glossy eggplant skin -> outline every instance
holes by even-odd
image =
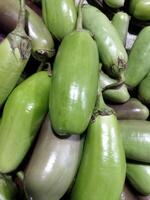
[[[54,55],[54,44],[53,39],[50,33],[46,27],[42,20],[32,9],[27,6],[26,7],[27,10],[26,15],[26,30],[31,38],[32,48],[33,55],[39,60],[46,59],[44,58],[50,57]],[[19,0],[7,0],[5,1],[0,1],[0,25],[5,32],[7,34],[14,29],[17,23],[19,10]]]
[[[136,18],[140,20],[145,20],[143,21],[150,20],[150,1],[148,0],[130,0],[129,6],[130,14],[134,16]]]
[[[149,121],[141,120],[119,120],[120,131],[122,135],[123,139],[124,149],[125,149],[126,157],[133,160],[140,161],[147,163],[150,163],[150,123]]]
[[[0,174],[0,199],[3,200],[16,200],[17,188],[15,184],[12,180],[11,177],[4,175]]]
[[[125,155],[122,142],[121,136],[119,132],[117,119],[115,115],[111,114],[112,115],[98,115],[94,120],[90,122],[87,132],[87,136],[86,136],[83,154],[80,166],[71,195],[71,200],[115,200],[119,200],[123,187],[125,179],[126,168]]]
[[[72,183],[76,174],[79,164],[82,152],[83,142],[83,137],[78,135],[74,135],[66,137],[60,137],[54,133],[51,127],[50,121],[48,115],[45,120],[41,129],[39,137],[33,153],[30,160],[25,172],[25,178],[24,182],[26,190],[29,196],[37,200],[59,200],[66,192]]]
[[[59,40],[63,39],[66,35],[70,33],[75,29],[77,17],[77,11],[75,5],[74,0],[42,0],[42,13],[44,21],[48,28],[51,33]]]
[[[127,165],[127,177],[133,187],[142,195],[150,195],[150,165],[146,164],[136,163],[132,163],[128,162]]]
[[[126,102],[123,104],[114,104],[108,105],[112,108],[113,108],[116,113],[118,119],[123,120],[121,119],[126,119],[130,120],[128,119],[142,120],[146,120],[149,116],[149,109],[137,99],[136,98],[132,98],[130,99]]]
[[[125,0],[104,0],[105,3],[109,6],[113,8],[119,8],[124,6]]]
[[[104,65],[105,69],[110,76],[116,78],[120,78],[121,75],[124,71],[126,67],[128,56],[126,51],[121,40],[117,31],[108,18],[99,10],[93,6],[89,5],[84,5],[82,9],[83,19],[83,27],[89,30],[93,35],[98,47],[100,59]]]
[[[125,82],[130,89],[134,88],[140,84],[140,83],[150,71],[150,45],[149,40],[150,30],[150,26],[147,26],[143,28],[138,35],[132,47],[130,52],[128,61],[128,65],[127,69],[125,73]]]
[[[87,31],[75,31],[65,37],[60,46],[58,50],[54,64],[49,105],[51,123],[56,133],[61,134],[80,134],[84,132],[87,127],[91,117],[95,104],[97,93],[98,80],[99,70],[99,63],[98,52],[97,47],[95,42]]]
[[[49,91],[50,89],[51,80],[46,71],[36,73],[24,81],[18,86],[16,87],[10,95],[4,107],[3,113],[0,126],[0,172],[5,173],[11,172],[17,168],[22,161],[30,147],[35,137],[44,117],[48,110]]]

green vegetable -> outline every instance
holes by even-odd
[[[48,28],[51,33],[59,40],[63,39],[66,35],[72,32],[75,28],[77,16],[77,13],[74,1],[72,0],[42,0],[42,12],[44,21]]]
[[[131,14],[136,18],[142,20],[150,20],[150,1],[148,0],[130,0],[129,3],[129,9]]]
[[[48,76],[47,72],[40,72],[33,75],[24,81],[18,86],[16,87],[10,95],[4,107],[1,123],[0,132],[0,172],[5,173],[10,172],[16,169],[22,161],[30,147],[35,137],[43,119],[45,115],[48,110],[48,106],[50,83],[50,79]]]
[[[4,175],[0,174],[0,199],[3,200],[16,200],[17,189],[15,184],[13,182],[11,177],[9,176]]]
[[[148,73],[150,70],[150,41],[149,43],[150,35],[150,26],[144,27],[138,35],[132,47],[129,55],[128,66],[128,67],[125,74],[125,81],[128,86],[128,87],[133,88],[137,86],[144,78]]]
[[[143,79],[139,85],[138,92],[139,97],[144,103],[149,104],[150,104],[150,89],[149,91],[150,85],[150,74],[147,75],[149,76],[147,76]]]
[[[57,134],[80,134],[84,132],[87,127],[91,117],[95,104],[97,92],[98,77],[99,63],[98,52],[97,47],[95,42],[87,31],[81,29],[79,26],[78,29],[67,35],[63,40],[58,50],[54,64],[52,82],[49,107],[52,126]],[[78,21],[80,26],[81,19],[79,15]]]
[[[105,104],[103,106],[103,101],[101,97],[99,106],[99,98],[98,103],[95,111],[94,116],[89,125],[85,142],[83,154],[80,166],[71,195],[71,200],[101,200],[99,199],[106,200],[119,200],[123,187],[125,179],[126,168],[126,164],[124,151],[121,136],[118,127],[118,123],[116,117],[109,108],[107,108]]]
[[[120,120],[119,123],[120,129],[121,135],[122,133],[124,147],[126,155],[126,157],[133,160],[145,162],[150,163],[150,123],[149,121],[139,120]]]
[[[120,11],[121,12],[117,12],[116,15],[115,13],[112,19],[112,23],[118,32],[121,40],[123,43],[125,45],[127,37],[128,29],[129,27],[130,17],[127,13]]]
[[[26,11],[27,9],[26,16],[26,30],[28,33],[31,40],[32,48],[32,55],[37,59],[41,61],[42,60],[53,56],[55,51],[54,50],[54,44],[53,39],[51,35],[40,16],[37,15],[32,9],[27,6],[26,7]],[[6,34],[8,34],[16,26],[18,18],[19,8],[19,0],[6,0],[4,1],[0,1],[0,24],[3,29],[4,29]],[[9,15],[6,15],[6,13],[9,13]]]
[[[30,57],[31,49],[30,41],[24,30],[25,18],[25,9],[24,0],[21,0],[20,9],[19,21],[15,30],[8,35],[0,44],[0,53],[1,57],[0,64],[0,108],[8,96],[15,86],[21,74],[24,69],[29,58]]]
[[[122,79],[123,73],[126,67],[127,61],[127,53],[119,36],[116,29],[115,28],[109,20],[101,11],[94,7],[90,5],[84,5],[82,9],[83,17],[83,26],[87,29],[92,32],[94,39],[96,40],[99,52],[100,59],[101,59],[103,64],[104,64],[105,69],[110,76],[115,77],[119,79]]]
[[[150,165],[146,164],[138,163],[127,163],[127,177],[131,184],[140,194],[145,195],[150,195]]]
[[[105,3],[109,6],[113,8],[119,8],[124,6],[125,0],[104,0]]]
[[[28,195],[34,199],[39,200],[49,200],[47,199],[57,200],[61,198],[66,192],[72,183],[78,168],[81,156],[83,143],[83,136],[82,138],[78,135],[71,136],[65,137],[60,137],[53,132],[51,126],[48,115],[40,132],[40,134],[29,163],[26,169],[24,182]]]

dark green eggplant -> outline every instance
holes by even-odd
[[[139,100],[140,98],[142,102],[146,104],[150,105],[150,74],[147,75],[149,76],[147,76],[143,79],[139,85],[138,92]]]
[[[17,188],[14,182],[13,182],[11,177],[9,176],[4,175],[0,174],[0,200],[16,200],[17,190]]]
[[[79,11],[79,15],[78,22],[79,22],[77,30],[67,35],[63,40],[58,50],[54,63],[51,89],[49,106],[51,123],[56,133],[61,134],[80,134],[84,132],[87,127],[91,117],[95,104],[97,92],[99,69],[99,62],[98,51],[96,43],[92,38],[89,32],[81,28],[81,21],[82,15]]]
[[[149,109],[137,99],[136,98],[133,98],[129,99],[126,103],[122,104],[109,104],[110,107],[113,108],[116,113],[118,119],[126,119],[130,120],[128,119],[142,120],[146,120],[149,116]]]
[[[136,18],[140,20],[145,20],[143,21],[150,20],[150,1],[148,0],[130,0],[129,3],[129,8],[130,14],[134,16]]]
[[[149,43],[150,37],[150,26],[146,26],[148,27],[143,28],[138,35],[132,47],[129,55],[128,66],[128,67],[125,74],[125,81],[129,88],[134,88],[139,85],[139,84],[149,72],[150,70],[150,41]]]
[[[149,121],[139,120],[119,120],[120,131],[122,135],[124,147],[126,155],[126,157],[133,160],[145,162],[150,163],[150,123]]]
[[[115,13],[112,19],[112,23],[116,29],[119,34],[120,38],[124,45],[126,44],[127,35],[129,27],[130,19],[131,17],[126,13],[122,11]]]
[[[123,147],[121,135],[118,128],[118,123],[116,117],[112,112],[103,102],[102,97],[99,104],[99,99],[92,119],[89,125],[87,130],[87,134],[84,147],[83,154],[78,172],[73,189],[71,193],[71,200],[119,200],[123,187],[125,179],[126,167],[125,155]]]
[[[36,200],[59,200],[66,192],[73,182],[75,176],[78,168],[82,152],[83,142],[83,138],[78,135],[71,136],[65,137],[60,137],[54,133],[51,127],[50,121],[48,115],[41,129],[39,137],[33,153],[30,160],[25,172],[25,181],[24,179],[25,188],[29,196],[30,197]]]
[[[47,72],[42,72],[36,73],[24,81],[13,90],[5,104],[2,117],[0,128],[0,172],[5,173],[11,172],[17,168],[22,161],[30,147],[35,137],[43,119],[48,109],[49,92],[50,88],[51,80]]]
[[[50,33],[40,17],[30,8],[27,5],[26,7],[27,11],[26,20],[26,30],[28,33],[31,39],[32,48],[32,52],[34,57],[39,60],[42,60],[48,57],[52,57],[54,54],[54,44],[53,39]],[[16,25],[18,17],[19,9],[19,0],[7,0],[5,1],[0,1],[0,26],[4,29],[5,33],[8,33],[13,30]],[[8,14],[6,16],[6,13],[10,13]]]
[[[109,100],[113,102],[119,103],[123,103],[127,101],[130,97],[130,95],[125,84],[122,84],[118,86],[114,86],[117,84],[117,80],[113,79],[106,74],[102,71],[101,70],[100,81],[101,87],[103,91],[103,95],[104,99]]]
[[[66,35],[70,33],[75,29],[77,17],[77,11],[76,9],[74,0],[42,0],[42,12],[44,21],[48,28],[51,33],[59,40],[63,39]]]
[[[145,195],[150,195],[150,165],[146,164],[136,163],[132,163],[128,162],[127,165],[127,169],[126,174],[127,172],[127,177],[131,184],[140,194]]]
[[[0,109],[3,104],[7,98],[10,93],[16,85],[16,84],[28,61],[30,57],[31,51],[31,44],[29,38],[25,32],[24,30],[25,24],[25,12],[26,14],[25,8],[25,4],[24,0],[20,0],[20,6],[19,17],[17,25],[15,29],[10,33],[7,36],[0,44],[0,57],[1,55],[0,64]]]
[[[116,78],[121,79],[123,78],[123,73],[126,67],[127,62],[128,58],[127,53],[125,49],[117,31],[108,18],[99,10],[93,6],[89,5],[84,5],[82,9],[83,17],[83,26],[90,31],[93,35],[93,36],[97,43],[100,58],[105,67],[105,69],[109,75]]]

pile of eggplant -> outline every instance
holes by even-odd
[[[150,200],[150,123],[149,119],[150,99],[150,0],[80,0],[76,1],[72,0],[0,0],[0,7],[0,200]]]

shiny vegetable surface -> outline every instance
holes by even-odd
[[[84,132],[87,127],[89,122],[95,105],[97,89],[99,64],[97,47],[95,42],[87,31],[79,31],[77,30],[66,36],[59,47],[54,64],[54,68],[53,73],[51,90],[49,107],[50,111],[50,117],[52,125],[57,134],[80,134]]]
[[[125,2],[125,0],[104,0],[105,3],[109,6],[113,8],[119,8],[123,6]]]
[[[130,120],[128,119],[142,120],[146,120],[149,116],[149,109],[137,99],[136,98],[132,98],[130,99],[126,102],[123,104],[112,104],[108,106],[111,106],[115,111],[118,119],[126,119]]]
[[[25,173],[25,187],[30,197],[37,200],[48,200],[50,199],[55,200],[59,200],[63,196],[70,186],[73,181],[77,171],[82,152],[83,141],[83,137],[77,136],[60,137],[53,132],[48,115],[43,125],[36,145],[32,156]]]
[[[139,120],[119,120],[120,131],[122,135],[123,139],[124,149],[125,149],[126,157],[131,159],[133,160],[145,162],[150,163],[150,123],[149,121]]]
[[[130,0],[129,7],[130,13],[136,18],[142,20],[150,20],[150,1],[148,0]]]
[[[115,200],[119,199],[122,191],[125,178],[125,173],[126,165],[124,151],[121,136],[119,132],[116,116],[109,111],[109,113],[105,106],[99,107],[97,103],[95,115],[92,121],[91,121],[87,130],[87,134],[85,142],[83,154],[80,166],[71,195],[71,200]]]
[[[33,75],[24,81],[18,86],[15,88],[9,97],[4,107],[1,123],[0,132],[0,172],[5,173],[10,172],[16,169],[23,160],[33,141],[35,137],[43,119],[45,115],[48,110],[48,106],[50,83],[50,79],[47,72],[40,72]]]
[[[145,195],[150,195],[150,165],[146,164],[134,163],[127,163],[127,177],[130,182],[132,185],[140,194]]]
[[[82,9],[83,17],[83,26],[90,31],[91,31],[97,44],[100,58],[105,66],[105,71],[106,69],[110,76],[114,77],[121,78],[121,76],[126,67],[128,57],[122,42],[116,30],[107,17],[101,11],[94,7],[90,5],[84,5]]]
[[[74,0],[42,0],[42,12],[44,21],[48,28],[51,33],[59,40],[63,39],[66,35],[70,33],[75,29],[77,16],[77,11],[75,5]]]
[[[29,35],[31,39],[32,49],[32,53],[38,60],[42,60],[48,57],[50,57],[54,55],[54,43],[52,37],[50,33],[43,22],[41,18],[31,9],[27,6],[26,7],[26,11],[27,9],[26,16],[26,31]],[[0,1],[0,24],[2,28],[5,32],[7,34],[11,31],[13,30],[17,23],[19,10],[19,0],[6,0],[4,1]],[[6,16],[6,13],[10,13],[8,14]]]
[[[150,70],[150,44],[149,40],[150,32],[150,26],[146,26],[148,27],[143,28],[138,35],[132,47],[129,55],[128,66],[128,67],[125,74],[125,81],[129,88],[133,88],[137,86],[144,78],[148,73]]]

